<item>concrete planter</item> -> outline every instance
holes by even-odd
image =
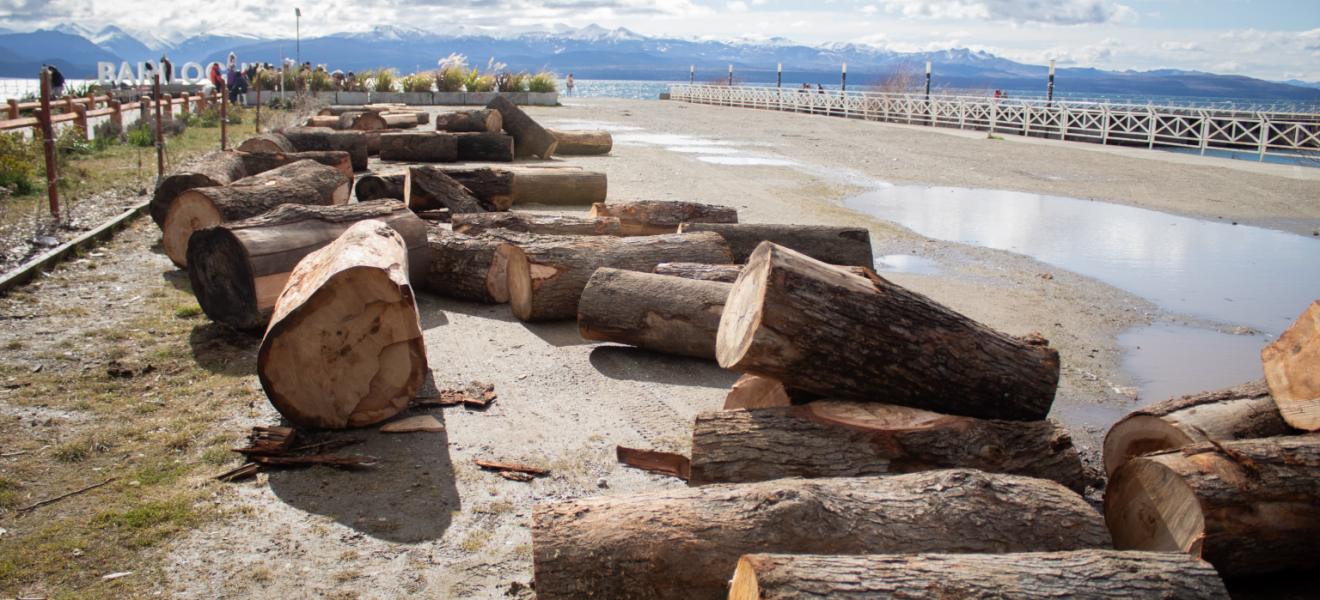
[[[403,98],[405,94],[398,92],[369,92],[369,104],[394,103],[402,103],[406,101]]]
[[[529,102],[529,92],[503,92],[499,94],[518,106],[527,105]]]
[[[466,104],[466,98],[467,94],[464,92],[434,92],[432,95],[432,103],[435,105],[461,106]]]
[[[398,94],[402,98],[400,101],[408,105],[428,106],[433,104],[433,95],[431,92],[411,93],[404,92]]]
[[[341,91],[336,93],[335,104],[340,105],[364,105],[369,103],[369,92],[353,92]]]
[[[497,92],[468,92],[466,95],[465,104],[469,105],[484,106],[501,94]]]
[[[528,95],[527,105],[546,106],[554,106],[558,104],[558,99],[559,95],[557,92],[545,93],[540,93],[530,92],[526,94]]]

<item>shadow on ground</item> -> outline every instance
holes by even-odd
[[[189,336],[189,342],[195,359],[200,367],[214,373],[237,376],[251,375],[256,373],[256,356],[260,346],[262,331],[246,332],[234,329],[226,325],[206,321],[195,326]]]
[[[728,389],[742,374],[720,368],[715,361],[671,355],[638,348],[610,345],[604,345],[594,349],[590,355],[590,362],[597,371],[609,378],[616,379],[660,383],[673,385],[720,388]]]

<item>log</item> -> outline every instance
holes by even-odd
[[[825,598],[859,600],[1034,600],[1044,598],[1055,600],[1229,600],[1224,582],[1209,563],[1186,555],[1104,550],[1082,550],[1067,552],[1039,552],[995,555],[975,554],[794,555],[784,554],[750,554],[739,559],[730,586],[728,600],[818,600]]]
[[[318,128],[345,129],[341,125],[341,117],[323,116],[311,116],[304,124],[304,127]]]
[[[386,133],[390,133],[386,130],[376,130],[372,131],[365,131],[361,132],[366,140],[368,155],[379,155],[381,148],[381,136]]]
[[[1262,350],[1262,358],[1266,380],[1274,400],[1285,421],[1295,428],[1307,431],[1320,430],[1320,300],[1312,303],[1293,324],[1277,339]]]
[[[463,168],[445,167],[443,172],[467,188],[484,204],[496,211],[508,211],[514,201],[515,179],[514,172],[503,169],[494,169],[486,167],[470,168]]]
[[[1103,452],[1106,474],[1112,476],[1115,470],[1134,457],[1153,452],[1179,448],[1211,440],[1220,442],[1287,435],[1296,433],[1283,419],[1263,379],[1221,390],[1185,396],[1160,402],[1129,413],[1112,426],[1104,439]]]
[[[348,129],[359,131],[373,131],[387,129],[389,125],[379,112],[363,112],[352,119],[351,124]],[[341,124],[344,116],[357,113],[348,113],[339,117]]]
[[[774,407],[785,407],[793,404],[792,399],[787,391],[793,388],[786,388],[782,383],[775,380],[750,374],[743,374],[731,387],[725,398],[723,410],[744,409],[754,409]]]
[[[486,108],[496,110],[501,114],[502,128],[515,139],[515,154],[519,159],[534,156],[547,160],[554,154],[557,144],[557,139],[508,99],[502,96],[498,96],[487,104]]]
[[[247,186],[269,186],[278,185],[288,181],[297,181],[313,187],[323,198],[325,205],[347,204],[352,190],[352,176],[346,176],[338,169],[310,160],[302,160],[283,165],[236,181],[229,185],[236,187]],[[335,153],[346,159],[346,153]]]
[[[194,231],[227,222],[241,220],[262,214],[282,204],[320,205],[325,206],[333,205],[322,191],[298,180],[287,180],[274,185],[203,188],[191,190],[179,196],[170,208],[163,229],[162,244],[165,254],[180,268],[187,268],[187,251],[190,237]]]
[[[918,294],[889,282],[869,270],[865,278],[766,241],[754,253],[730,293],[717,337],[718,364],[727,369],[765,376],[796,388],[828,396],[888,403],[981,419],[1042,420],[1050,413],[1060,371],[1059,353],[1037,334],[1017,338],[1002,334]]]
[[[935,552],[988,553],[1059,551],[1108,548],[1111,541],[1098,514],[1080,496],[1051,481],[968,470],[946,470],[878,478],[787,479],[747,484],[723,484],[536,504],[533,510],[533,558],[537,597],[542,600],[587,598],[634,599],[718,599],[727,594],[727,583],[739,557],[752,552],[823,554],[858,554]]]
[[[637,236],[671,234],[678,233],[680,224],[695,221],[703,221],[721,223],[737,223],[737,210],[729,207],[678,201],[639,201],[626,203],[610,204],[599,202],[592,205],[590,217],[616,217],[620,219],[625,236]]]
[[[733,283],[743,269],[743,265],[710,265],[695,263],[661,263],[656,266],[653,272],[658,275],[662,275],[689,279],[727,283]]]
[[[492,269],[495,257],[499,253],[507,254],[513,245],[506,240],[487,233],[474,236],[453,233],[446,229],[428,224],[427,233],[429,248],[429,272],[425,281],[428,290],[439,295],[460,299],[488,303],[507,303],[506,274],[502,265],[498,271]]]
[[[1052,480],[1080,494],[1087,488],[1081,459],[1066,428],[1053,421],[1023,422],[973,419],[884,404],[829,399],[803,405],[707,412],[697,415],[693,428],[690,485],[751,482],[792,477],[812,478],[887,475],[951,468],[966,468]]]
[[[666,353],[714,360],[715,344],[721,312],[731,284],[683,279],[609,268],[599,268],[590,278],[582,293],[577,312],[579,334],[583,339],[621,343]]]
[[[384,199],[404,200],[403,189],[406,177],[406,172],[398,173],[365,175],[357,179],[355,186],[355,196],[359,202]]]
[[[331,244],[312,253],[298,263],[277,302],[258,354],[258,376],[271,404],[294,426],[337,428],[371,425],[399,413],[418,393],[428,372],[425,348],[412,289],[407,274],[408,252],[404,239],[379,220],[358,221]]]
[[[222,186],[247,176],[241,157],[237,152],[226,151],[208,155],[196,163],[189,171],[168,176],[161,180],[156,186],[149,208],[150,215],[156,224],[163,227],[170,206],[180,194],[195,188]]]
[[[192,290],[205,314],[214,321],[239,329],[252,329],[266,326],[279,296],[298,262],[311,253],[330,244],[355,223],[369,219],[377,220],[391,227],[404,239],[408,250],[408,281],[424,281],[429,272],[430,251],[425,223],[398,201],[379,200],[334,206],[310,206],[286,204],[256,217],[197,230],[190,237],[187,254]]]
[[[580,297],[592,274],[599,268],[607,267],[648,273],[659,262],[729,262],[731,255],[724,241],[716,234],[704,234],[653,236],[642,238],[620,238],[605,236],[528,236],[532,239],[511,249],[508,256],[508,293],[513,312],[520,320],[533,321],[572,318],[576,316]]]
[[[564,130],[551,128],[546,130],[557,138],[558,144],[556,148],[556,153],[563,156],[574,155],[601,155],[608,154],[612,149],[612,135],[606,130]]]
[[[423,167],[410,167],[406,175],[404,185],[404,197],[408,199],[408,206],[415,211],[448,208],[451,214],[485,212],[481,204],[469,190],[438,169]]]
[[[408,112],[403,113],[393,112],[388,113],[379,113],[379,117],[384,121],[386,128],[395,129],[406,129],[415,128],[419,125],[418,113]]]
[[[331,125],[325,125],[337,130],[352,130],[354,124],[358,118],[367,113],[361,110],[357,111],[344,112],[336,116],[337,120]]]
[[[354,175],[351,157],[347,152],[339,151],[310,151],[308,152],[277,153],[259,152],[242,153],[241,157],[246,172],[250,174],[258,174],[301,161],[308,160],[327,166],[335,168],[351,181]]]
[[[501,114],[498,110],[483,110],[444,112],[436,114],[436,131],[445,131],[457,133],[476,132],[498,132],[502,129],[503,121]]]
[[[317,151],[344,151],[350,154],[354,171],[366,171],[368,167],[368,151],[366,137],[360,132],[344,131],[340,132],[325,128],[286,128],[281,132],[298,152]]]
[[[511,136],[500,133],[458,133],[457,138],[457,159],[466,162],[514,162],[514,142]]]
[[[296,151],[292,144],[282,135],[278,133],[262,133],[248,139],[238,146],[237,151],[244,152],[286,153],[292,153]]]
[[[394,107],[390,106],[370,105],[331,105],[320,110],[318,115],[325,116],[339,116],[345,113],[362,112],[382,112]]]
[[[1135,458],[1118,468],[1110,479],[1104,501],[1105,515],[1116,549],[1190,553],[1212,563],[1224,578],[1270,573],[1296,567],[1308,568],[1320,565],[1320,437],[1308,435],[1219,442],[1212,441]]]
[[[829,264],[874,268],[874,258],[868,229],[859,227],[815,226],[811,225],[683,223],[679,232],[712,231],[721,235],[729,242],[736,263],[744,264],[762,241],[769,241]]]
[[[573,168],[519,168],[514,171],[513,204],[572,205],[589,205],[599,202],[604,202],[607,194],[607,175],[600,171],[589,171]]]
[[[603,235],[616,236],[620,235],[620,226],[618,220],[613,218],[585,218],[568,215],[551,215],[510,212],[486,212],[454,215],[452,222],[454,232],[475,235],[485,231],[500,229],[526,233],[557,235]]]
[[[456,134],[426,132],[406,133],[392,132],[381,135],[380,160],[419,162],[456,162],[458,155]]]

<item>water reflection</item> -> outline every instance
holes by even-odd
[[[939,263],[931,259],[913,255],[895,254],[881,256],[876,261],[876,270],[880,272],[888,272],[927,275],[939,274]]]
[[[1127,348],[1122,366],[1138,380],[1142,391],[1139,407],[1183,395],[1220,389],[1261,378],[1263,374],[1259,352],[1270,340],[1260,335],[1236,335],[1173,325],[1158,325],[1133,330],[1119,336],[1118,342]]]

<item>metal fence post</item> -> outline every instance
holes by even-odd
[[[221,151],[227,150],[227,116],[228,94],[228,90],[226,89],[221,91]]]
[[[161,90],[160,75],[158,72],[155,76],[153,95],[153,99],[155,104],[155,116],[156,128],[155,143],[157,152],[158,166],[158,182],[164,178],[164,147],[162,117],[162,99]]]
[[[1262,113],[1258,113],[1261,120],[1259,135],[1259,162],[1263,162],[1267,150],[1268,134],[1268,118]]]
[[[58,220],[60,216],[60,210],[57,183],[58,177],[55,156],[55,144],[50,103],[50,72],[43,67],[40,78],[40,99],[41,105],[39,118],[42,132],[45,158],[49,207],[52,217]]]

